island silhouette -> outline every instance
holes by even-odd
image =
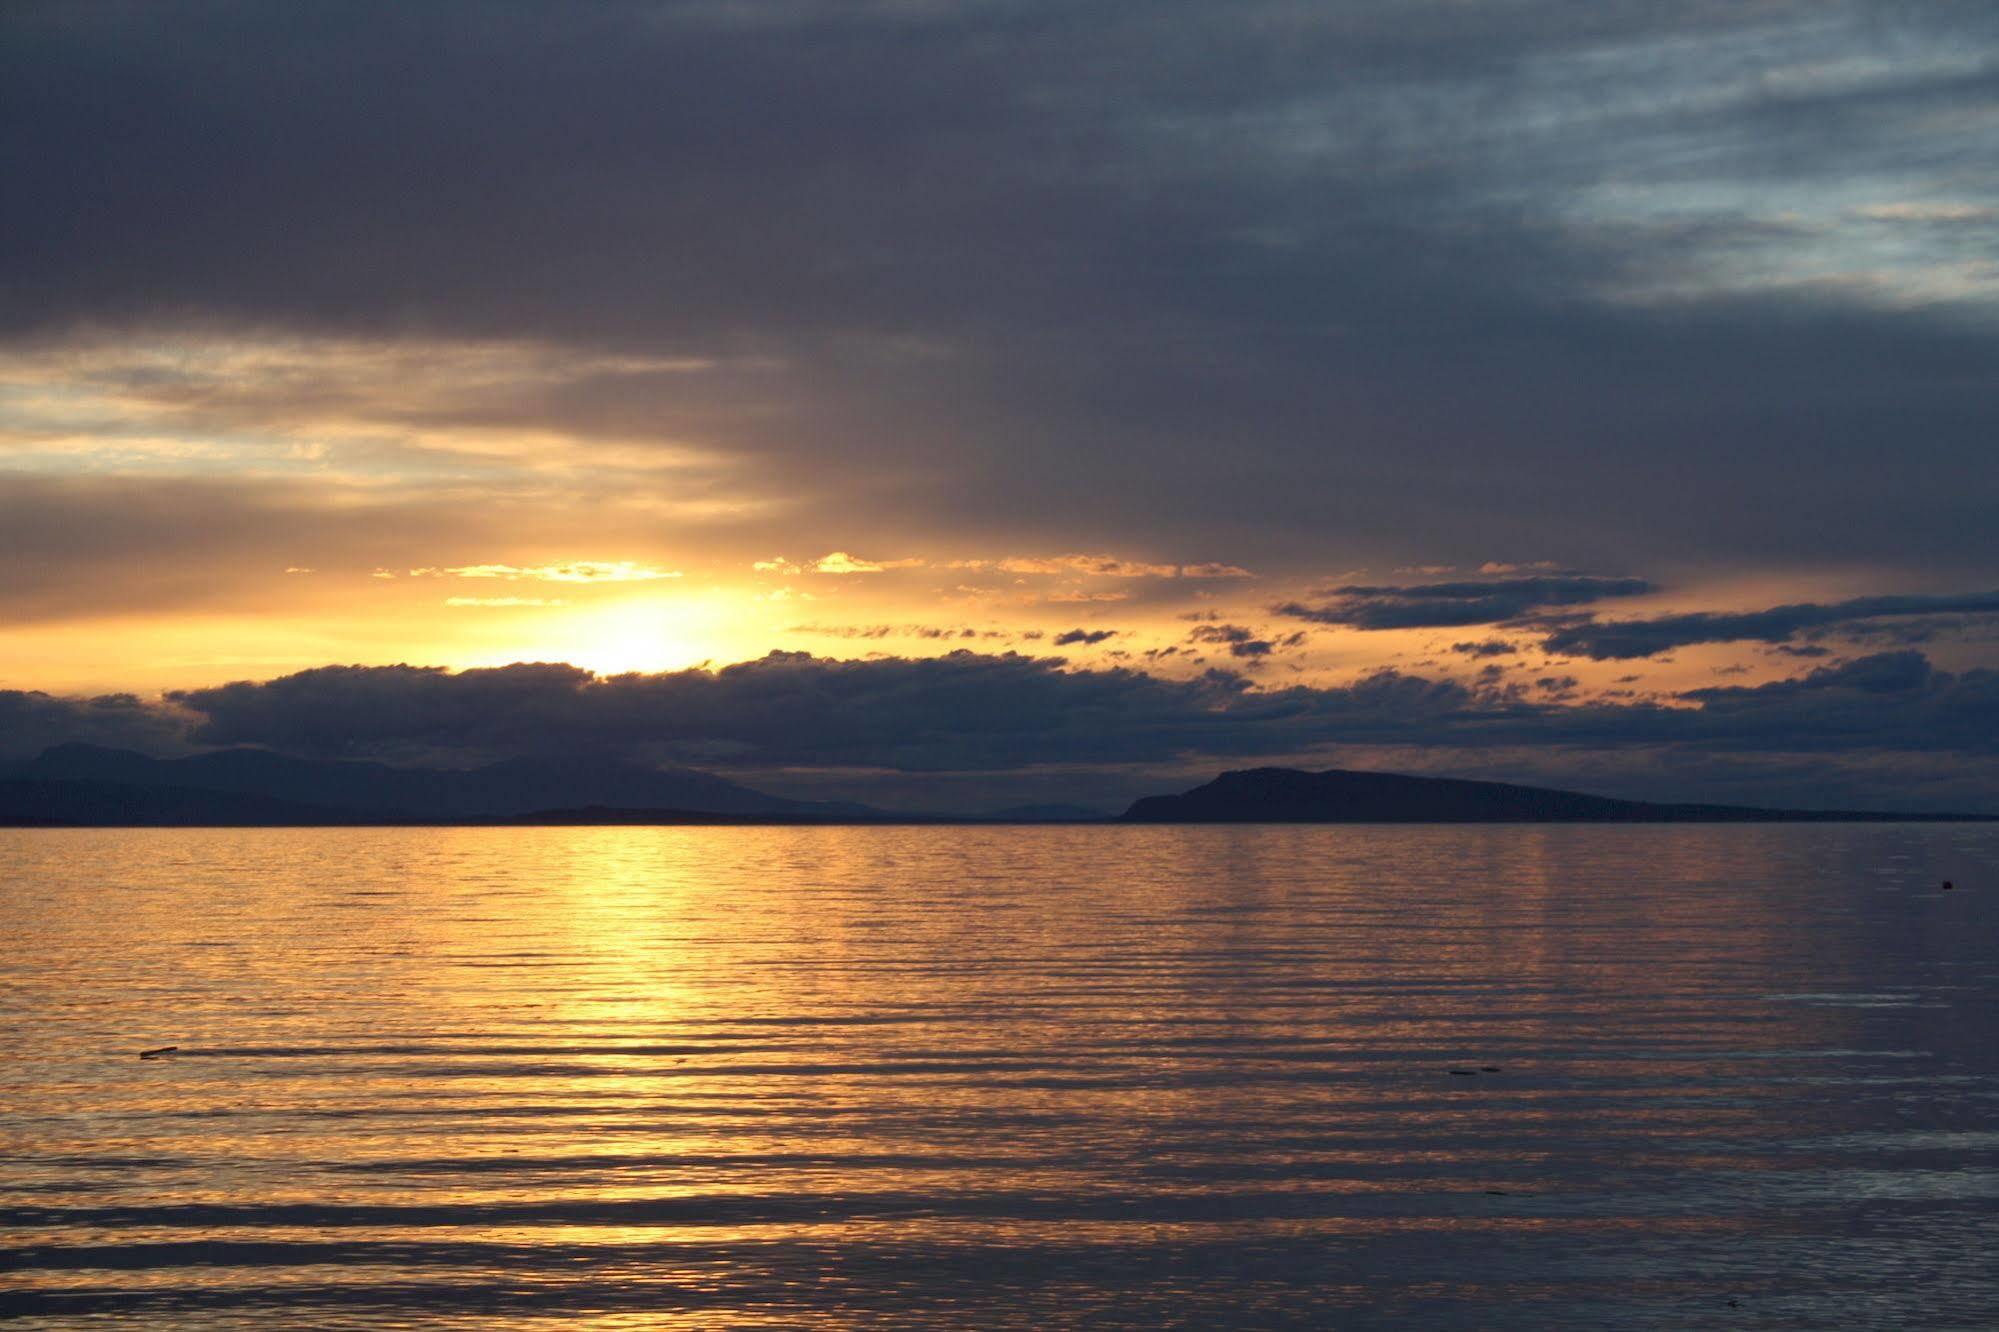
[[[978,816],[885,810],[851,802],[787,800],[709,773],[582,755],[528,756],[470,769],[396,767],[374,762],[306,759],[240,747],[171,759],[86,744],[64,744],[0,769],[0,826],[316,826],[422,824],[1322,823],[1633,823],[1989,820],[1999,816],[1975,813],[1781,809],[1708,803],[1654,803],[1524,785],[1339,769],[1316,772],[1274,767],[1224,772],[1211,781],[1182,793],[1142,797],[1117,817],[1070,806],[1015,806]]]
[[[1337,769],[1316,772],[1268,767],[1224,772],[1210,782],[1182,793],[1141,798],[1122,815],[1122,821],[1146,823],[1461,823],[1925,821],[1981,820],[1993,815],[1785,809],[1709,803],[1662,803],[1619,799],[1537,786]]]

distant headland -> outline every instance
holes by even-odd
[[[377,763],[302,759],[254,749],[229,749],[174,759],[72,743],[0,768],[0,826],[198,826],[986,824],[1303,823],[1627,823],[1991,821],[1999,816],[1972,813],[1806,810],[1632,801],[1533,786],[1345,770],[1310,772],[1279,767],[1232,771],[1180,794],[1144,797],[1115,817],[1069,806],[1016,806],[981,816],[896,812],[853,803],[800,801],[768,794],[711,774],[580,756],[520,758],[471,769],[400,768]]]
[[[1122,814],[1123,822],[1152,823],[1658,823],[1890,821],[1989,821],[1999,816],[1961,813],[1896,813],[1869,811],[1781,809],[1699,803],[1658,803],[1617,799],[1535,786],[1334,769],[1315,773],[1278,767],[1225,772],[1209,783],[1180,794],[1144,797]]]

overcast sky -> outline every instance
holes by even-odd
[[[158,750],[231,743],[433,762],[587,744],[711,767],[776,790],[972,806],[1048,797],[1108,803],[1246,761],[1365,765],[1566,782],[1630,795],[1999,807],[1999,8],[1986,0],[1238,0],[719,0],[642,4],[16,4],[0,18],[0,758],[73,737]]]

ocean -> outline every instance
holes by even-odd
[[[1018,1327],[1999,1328],[1999,826],[1766,826],[491,828],[0,831],[0,1312],[34,1328]]]

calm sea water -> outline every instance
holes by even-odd
[[[1999,1327],[1999,828],[1957,827],[414,829],[1,832],[0,1310],[50,1328],[109,1322],[146,1328],[956,1326]]]

